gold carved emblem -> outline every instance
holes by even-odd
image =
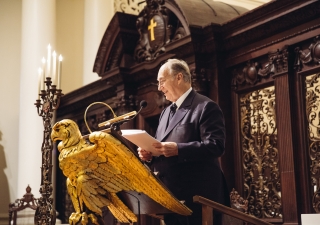
[[[148,30],[150,30],[150,37],[151,41],[154,41],[155,40],[154,29],[157,25],[157,22],[154,22],[153,17],[150,21],[150,25],[148,26]]]

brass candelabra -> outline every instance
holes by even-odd
[[[52,169],[53,165],[52,162],[52,158],[53,144],[50,137],[52,127],[52,123],[54,111],[58,109],[60,103],[60,99],[63,94],[61,89],[57,89],[55,84],[51,86],[52,82],[50,77],[46,77],[45,84],[45,90],[41,90],[39,94],[39,98],[35,104],[37,108],[38,115],[42,117],[43,121],[44,129],[43,136],[43,140],[41,148],[42,154],[41,181],[40,192],[41,196],[38,200],[38,206],[35,215],[34,221],[36,225],[54,225],[56,221],[56,212],[53,203],[53,201]]]

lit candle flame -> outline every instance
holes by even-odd
[[[51,46],[49,43],[48,48],[47,63],[47,68],[46,75],[47,77],[51,77]]]
[[[56,67],[56,55],[57,55],[55,51],[53,51],[52,56],[53,59],[51,60],[53,61],[52,68],[52,81],[54,84],[57,80]]]
[[[58,70],[58,74],[57,85],[57,89],[60,89],[61,87],[61,77],[62,63],[63,58],[62,55],[59,55],[58,60],[59,58]]]
[[[45,68],[46,60],[43,56],[42,61],[42,70],[41,71],[42,73],[41,78],[42,76],[41,85],[41,90],[44,90],[45,88],[45,83],[44,85],[45,77]]]
[[[40,99],[40,95],[39,94],[41,93],[42,83],[42,70],[39,66],[38,71],[38,101]]]

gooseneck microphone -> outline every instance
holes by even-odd
[[[143,99],[140,103],[140,107],[141,107],[138,113],[142,110],[141,109],[146,107],[147,106],[147,102],[144,100]]]
[[[144,100],[143,99],[140,103],[140,108],[138,112],[134,111],[130,112],[120,116],[114,118],[104,122],[98,124],[98,127],[109,126],[110,126],[115,123],[121,123],[121,124],[130,120],[134,119],[141,111],[141,110],[147,106],[147,102]]]

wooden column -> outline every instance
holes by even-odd
[[[282,209],[283,213],[283,224],[298,224],[298,217],[299,217],[297,208],[296,187],[295,177],[294,162],[294,158],[292,130],[291,117],[289,77],[288,73],[282,73],[275,76],[275,81],[276,107],[278,139],[279,159],[280,163],[281,189]]]

